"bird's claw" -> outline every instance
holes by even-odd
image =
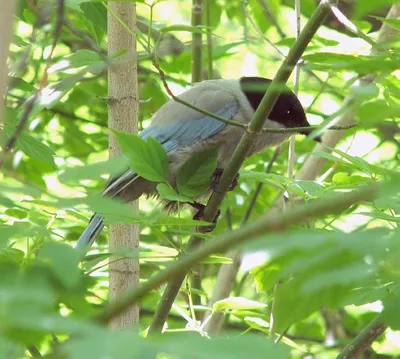
[[[213,191],[219,193],[219,182],[223,172],[223,169],[221,168],[217,168],[214,172],[214,173],[212,177],[211,185],[210,186]],[[233,180],[231,184],[228,188],[227,191],[233,191],[236,187],[238,184],[240,176],[238,172]]]
[[[198,227],[198,231],[202,233],[208,233],[212,232],[215,228],[219,217],[222,211],[218,210],[216,215],[213,220],[211,225],[207,226],[200,226]],[[205,205],[202,204],[197,202],[190,203],[190,204],[193,208],[197,209],[197,213],[194,215],[193,219],[196,220],[203,220],[204,214]]]

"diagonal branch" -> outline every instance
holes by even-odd
[[[387,328],[388,327],[384,324],[380,315],[378,315],[375,319],[370,322],[352,341],[337,357],[336,359],[356,359],[360,357],[371,345],[378,337],[384,333]]]
[[[240,262],[236,263],[240,258],[240,253],[236,250],[231,253],[234,264],[230,265],[222,265],[217,277],[217,286],[221,286],[222,284],[226,287],[224,293],[232,291],[234,282],[230,279],[236,277]],[[325,160],[319,157],[309,156],[300,170],[296,175],[296,179],[305,180],[314,180],[319,174],[325,162]],[[384,24],[379,31],[376,43],[378,46],[395,36],[395,31]],[[329,144],[329,146],[334,147],[344,135],[344,131],[336,132],[326,133],[323,137],[323,142]],[[222,322],[217,316],[213,316],[207,325],[206,330],[210,334],[219,332],[221,328]],[[343,115],[340,121],[340,125],[344,127],[344,126],[355,123],[354,113],[351,110],[347,115]],[[400,15],[400,6],[393,6],[386,17],[391,18],[398,18]],[[329,149],[318,144],[314,149],[314,151],[329,151]],[[213,294],[212,299],[216,301],[226,298],[226,296],[221,295],[219,297]],[[267,212],[270,214],[275,213],[276,207]],[[221,288],[215,288],[215,291],[220,293],[222,292]],[[281,202],[281,198],[276,202],[278,207]]]
[[[291,74],[294,67],[297,63],[309,43],[328,13],[331,5],[329,0],[323,0],[314,12],[295,43],[284,60],[261,102],[252,120],[248,126],[248,129],[242,137],[240,141],[220,179],[218,192],[213,192],[204,211],[204,219],[211,222],[215,217],[228,189],[239,170],[255,140],[262,129],[265,121],[272,109],[280,94],[279,85],[285,84]],[[161,331],[174,301],[178,293],[182,283],[186,275],[186,271],[175,272],[175,277],[167,286],[164,292],[157,310],[149,329],[149,333]],[[189,240],[187,252],[193,250],[201,244],[201,239],[195,236]]]
[[[164,270],[155,274],[145,283],[138,288],[134,288],[107,306],[102,314],[96,319],[102,323],[106,323],[130,306],[144,297],[151,291],[171,279],[184,273],[196,263],[215,253],[222,253],[233,247],[257,238],[267,233],[284,231],[296,224],[313,219],[320,218],[329,214],[339,213],[347,209],[354,204],[372,200],[378,196],[378,188],[376,184],[367,186],[362,189],[347,193],[337,194],[299,206],[290,210],[283,214],[278,214],[272,215],[266,214],[251,224],[243,227],[237,230],[218,237],[192,252],[171,264]],[[175,280],[170,283],[175,284]]]

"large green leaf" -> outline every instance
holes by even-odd
[[[218,148],[211,148],[209,149],[204,149],[200,151],[186,161],[183,166],[180,167],[177,173],[176,180],[178,190],[180,194],[191,197],[197,196],[204,192],[209,187],[212,176],[217,166]]]
[[[143,178],[156,182],[164,182],[168,180],[169,173],[168,166],[169,163],[167,154],[162,145],[152,138],[148,138],[147,142],[138,136],[139,135],[122,133],[114,130],[113,132],[117,139],[122,151],[128,158],[130,168]]]

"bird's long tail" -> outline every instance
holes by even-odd
[[[74,248],[81,249],[85,248],[87,251],[98,237],[104,227],[104,218],[98,214],[94,213],[84,231],[79,238]],[[116,178],[111,179],[104,190],[102,194],[111,197],[120,197],[122,193],[138,179],[141,178],[131,170],[128,170],[121,175]],[[132,200],[137,198],[140,196],[141,192],[133,196],[135,198],[128,198],[128,200]]]
[[[104,226],[104,221],[103,217],[98,215],[95,213],[90,220],[87,226],[84,231],[79,238],[75,246],[75,248],[79,249],[83,249],[84,248],[89,249],[93,243],[97,238],[100,234]]]

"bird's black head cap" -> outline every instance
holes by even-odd
[[[285,86],[282,87],[282,92],[268,117],[272,121],[277,122],[288,128],[302,127],[306,127],[310,126],[308,122],[303,108],[299,100],[295,94]],[[246,97],[255,111],[256,111],[270,84],[271,84],[272,80],[259,77],[242,77],[240,80],[240,86]],[[311,131],[298,131],[303,134],[308,135]]]

